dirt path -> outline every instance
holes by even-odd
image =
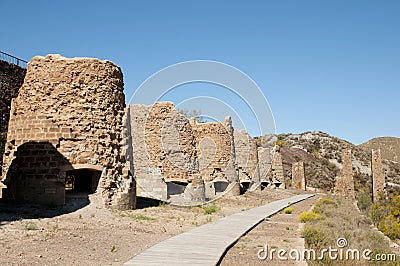
[[[165,239],[198,226],[231,214],[266,204],[266,203],[294,195],[288,190],[265,190],[240,196],[221,199],[214,203],[197,207],[181,207],[166,205],[151,207],[129,211],[113,211],[103,208],[95,196],[91,196],[92,203],[80,209],[63,214],[57,213],[61,210],[55,210],[53,215],[49,209],[40,209],[35,206],[15,207],[0,205],[0,265],[119,265],[151,246]]]
[[[266,260],[260,260],[257,254],[260,249],[265,249],[265,245],[268,245],[268,250],[275,249],[277,250],[282,249],[289,251],[292,249],[298,249],[300,252],[304,247],[304,239],[300,237],[300,232],[302,225],[298,220],[299,214],[303,211],[308,211],[311,207],[320,197],[316,196],[293,205],[293,210],[292,214],[287,214],[282,211],[261,223],[238,241],[225,255],[220,265],[224,266],[237,265],[307,265],[306,263],[300,262],[295,262],[290,260],[286,261],[280,261],[275,252],[273,256],[274,260],[264,259]],[[261,257],[266,253],[260,253]],[[289,258],[287,254],[285,255]]]

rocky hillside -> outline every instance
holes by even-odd
[[[305,170],[308,181],[308,186],[325,190],[332,190],[334,183],[335,177],[342,167],[341,160],[343,151],[347,149],[352,149],[355,184],[355,189],[367,188],[371,188],[371,151],[357,146],[347,141],[334,137],[322,132],[307,132],[299,134],[291,134],[269,135],[256,138],[259,146],[266,146],[275,141],[278,145],[282,147],[281,150],[286,178],[288,180],[287,185],[291,183],[291,164],[302,160],[305,164]],[[396,184],[400,184],[400,164],[395,163],[384,160],[384,167],[388,182]],[[396,186],[392,186],[390,189],[397,188]]]
[[[378,137],[380,138],[375,138],[368,141],[358,146],[361,148],[365,150],[365,151],[369,151],[372,149],[381,149],[382,157],[384,159],[393,161],[398,162],[400,162],[400,138],[392,137]]]

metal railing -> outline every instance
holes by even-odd
[[[28,62],[24,60],[11,55],[4,52],[0,51],[0,60],[1,60],[14,64],[23,68],[27,68],[27,64]]]

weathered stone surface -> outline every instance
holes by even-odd
[[[385,176],[383,170],[382,162],[381,151],[380,149],[376,150],[372,150],[372,173],[373,183],[372,181],[373,189],[373,198],[374,202],[378,200],[384,195],[385,191]]]
[[[193,183],[188,184],[184,192],[184,197],[187,201],[192,202],[204,202],[206,198],[205,185],[204,181],[203,180],[200,176],[195,176],[192,182]]]
[[[230,160],[230,140],[229,135],[221,123],[199,123],[195,122],[192,125],[196,138],[196,149],[200,152],[199,169],[201,175],[206,182],[212,181],[215,177],[222,177],[227,167]]]
[[[258,154],[256,141],[252,138],[250,136],[245,130],[234,130],[234,139],[235,149],[236,163],[238,170],[239,178],[240,182],[248,182],[252,183],[260,181],[260,176],[258,164]]]
[[[236,162],[234,136],[234,131],[232,125],[231,117],[226,117],[224,122],[203,123],[199,123],[194,120],[190,120],[196,141],[196,148],[199,155],[199,170],[201,176],[205,182],[210,182],[216,179],[225,180],[230,183],[237,184],[239,185],[232,187],[229,193],[232,195],[240,195],[240,190],[239,179]],[[217,193],[218,189],[215,190]]]
[[[164,200],[168,199],[167,191],[168,187],[166,182],[179,182],[186,183],[191,182],[195,173],[198,173],[198,163],[195,139],[188,119],[177,112],[172,103],[168,102],[158,102],[151,106],[139,105],[131,105],[130,108],[131,133],[133,146],[133,157],[135,169],[135,175],[137,182],[137,193],[139,196],[155,198]]]
[[[260,180],[264,182],[267,181],[269,173],[271,170],[273,158],[273,148],[265,147],[258,147],[257,152],[258,150],[258,163],[260,176]]]
[[[23,83],[26,72],[26,69],[20,67],[16,65],[0,60],[0,174],[2,170],[2,164],[4,149],[6,143],[8,126],[11,106],[11,100],[16,97],[17,97],[19,89]],[[1,194],[1,184],[0,186],[0,196]]]
[[[299,189],[306,190],[306,182],[305,171],[304,162],[296,162],[292,164],[292,186],[295,188]]]
[[[278,187],[281,188],[285,188],[285,179],[282,161],[282,157],[281,155],[279,146],[275,146],[274,154],[270,172],[268,176],[272,186]]]
[[[151,197],[165,200],[169,199],[168,188],[176,187],[170,182],[176,182],[180,184],[188,184],[188,190],[194,187],[195,177],[200,176],[203,181],[209,182],[217,178],[223,178],[230,182],[239,182],[235,162],[235,154],[232,123],[230,118],[221,123],[199,123],[194,120],[189,120],[178,112],[171,102],[157,102],[151,106],[137,105],[130,105],[131,132],[133,147],[133,156],[138,195],[145,197]]]
[[[122,73],[119,67],[109,61],[101,61],[97,59],[79,58],[68,59],[58,55],[49,55],[45,57],[36,56],[29,62],[26,77],[17,97],[12,101],[6,148],[3,165],[2,180],[7,186],[7,196],[17,200],[44,203],[64,204],[64,185],[67,171],[78,169],[89,169],[93,171],[102,171],[97,192],[102,194],[106,205],[115,208],[133,208],[135,204],[135,194],[134,183],[129,165],[125,159],[126,155],[124,134],[125,104]]]
[[[354,199],[355,197],[354,184],[354,178],[352,162],[352,151],[350,150],[345,150],[343,151],[342,162],[342,169],[337,177],[336,177],[334,190],[334,194],[342,196],[350,199]]]
[[[169,102],[156,102],[150,109],[146,120],[145,131],[145,138],[146,150],[152,163],[152,166],[161,170],[161,174],[169,181],[187,182],[192,179],[192,175],[198,171],[198,165],[194,135],[193,135],[191,126],[187,118],[180,114],[174,107],[173,103]]]

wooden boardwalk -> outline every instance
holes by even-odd
[[[220,219],[193,229],[163,241],[151,247],[133,258],[124,264],[125,266],[138,265],[217,265],[224,254],[238,239],[257,225],[266,218],[278,212],[288,206],[313,196],[312,194],[303,194],[272,202],[263,206],[240,212]]]

